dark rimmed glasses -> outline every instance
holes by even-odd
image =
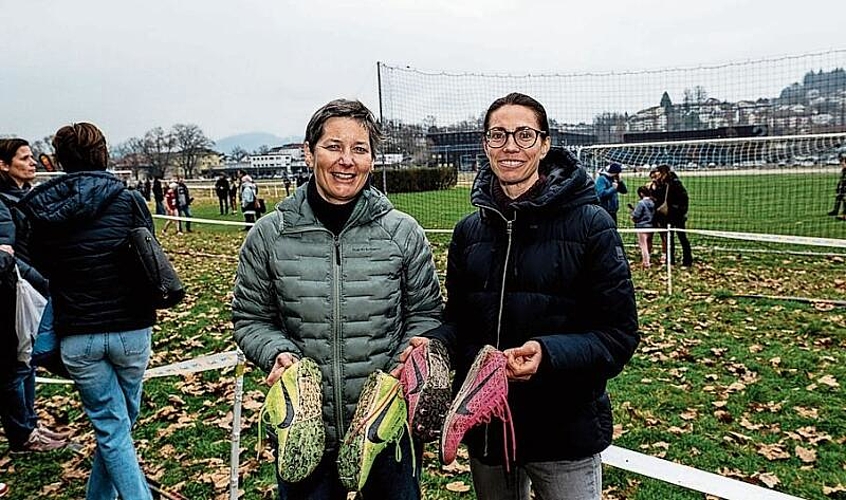
[[[484,135],[485,140],[488,146],[492,148],[502,148],[507,142],[509,135],[513,137],[515,144],[522,149],[527,149],[533,147],[536,143],[539,137],[546,136],[548,132],[534,129],[530,127],[520,127],[511,132],[503,128],[492,128],[486,131]]]

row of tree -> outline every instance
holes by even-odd
[[[195,124],[175,124],[169,131],[159,127],[149,130],[141,137],[133,137],[112,148],[112,154],[121,164],[134,170],[140,167],[147,168],[152,176],[164,176],[167,169],[170,165],[175,164],[184,178],[193,178],[200,156],[208,151],[214,145],[214,141],[208,138],[200,127]]]

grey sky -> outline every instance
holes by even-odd
[[[90,121],[103,128],[112,145],[156,126],[167,128],[176,123],[197,123],[213,139],[249,131],[266,131],[280,136],[300,135],[315,108],[336,97],[359,98],[374,110],[378,109],[376,61],[428,71],[523,74],[603,72],[696,66],[844,48],[846,3],[834,0],[790,0],[633,1],[373,0],[228,1],[0,0],[0,134],[16,134],[34,141],[73,121]]]

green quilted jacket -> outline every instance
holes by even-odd
[[[431,250],[423,231],[413,218],[395,209],[384,195],[372,188],[364,190],[344,229],[336,237],[317,220],[308,202],[305,185],[277,205],[275,211],[260,219],[248,234],[241,249],[232,303],[235,339],[247,358],[265,371],[269,371],[279,353],[289,352],[299,357],[310,357],[320,366],[323,378],[323,412],[327,438],[326,449],[335,449],[347,429],[362,387],[368,375],[377,369],[390,371],[410,338],[439,326],[442,300]]]

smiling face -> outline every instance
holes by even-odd
[[[37,164],[34,158],[30,146],[20,146],[17,150],[9,165],[4,163],[0,164],[0,168],[9,175],[14,182],[20,187],[27,183],[31,183],[36,177],[36,168]]]
[[[313,169],[318,192],[327,202],[334,204],[343,204],[353,200],[364,187],[373,165],[373,154],[371,149],[369,133],[362,122],[353,118],[341,117],[332,117],[325,122],[321,136],[313,146],[307,142],[304,145],[306,163]]]
[[[484,148],[492,169],[507,195],[513,199],[518,197],[528,190],[539,179],[538,170],[539,164],[549,151],[551,144],[551,139],[547,136],[541,136],[532,147],[524,149],[519,147],[515,142],[513,135],[509,134],[504,145],[498,148],[491,148],[485,141]],[[486,129],[500,128],[510,132],[523,127],[527,127],[538,130],[542,128],[535,113],[531,108],[520,105],[506,105],[497,109],[491,114]]]

